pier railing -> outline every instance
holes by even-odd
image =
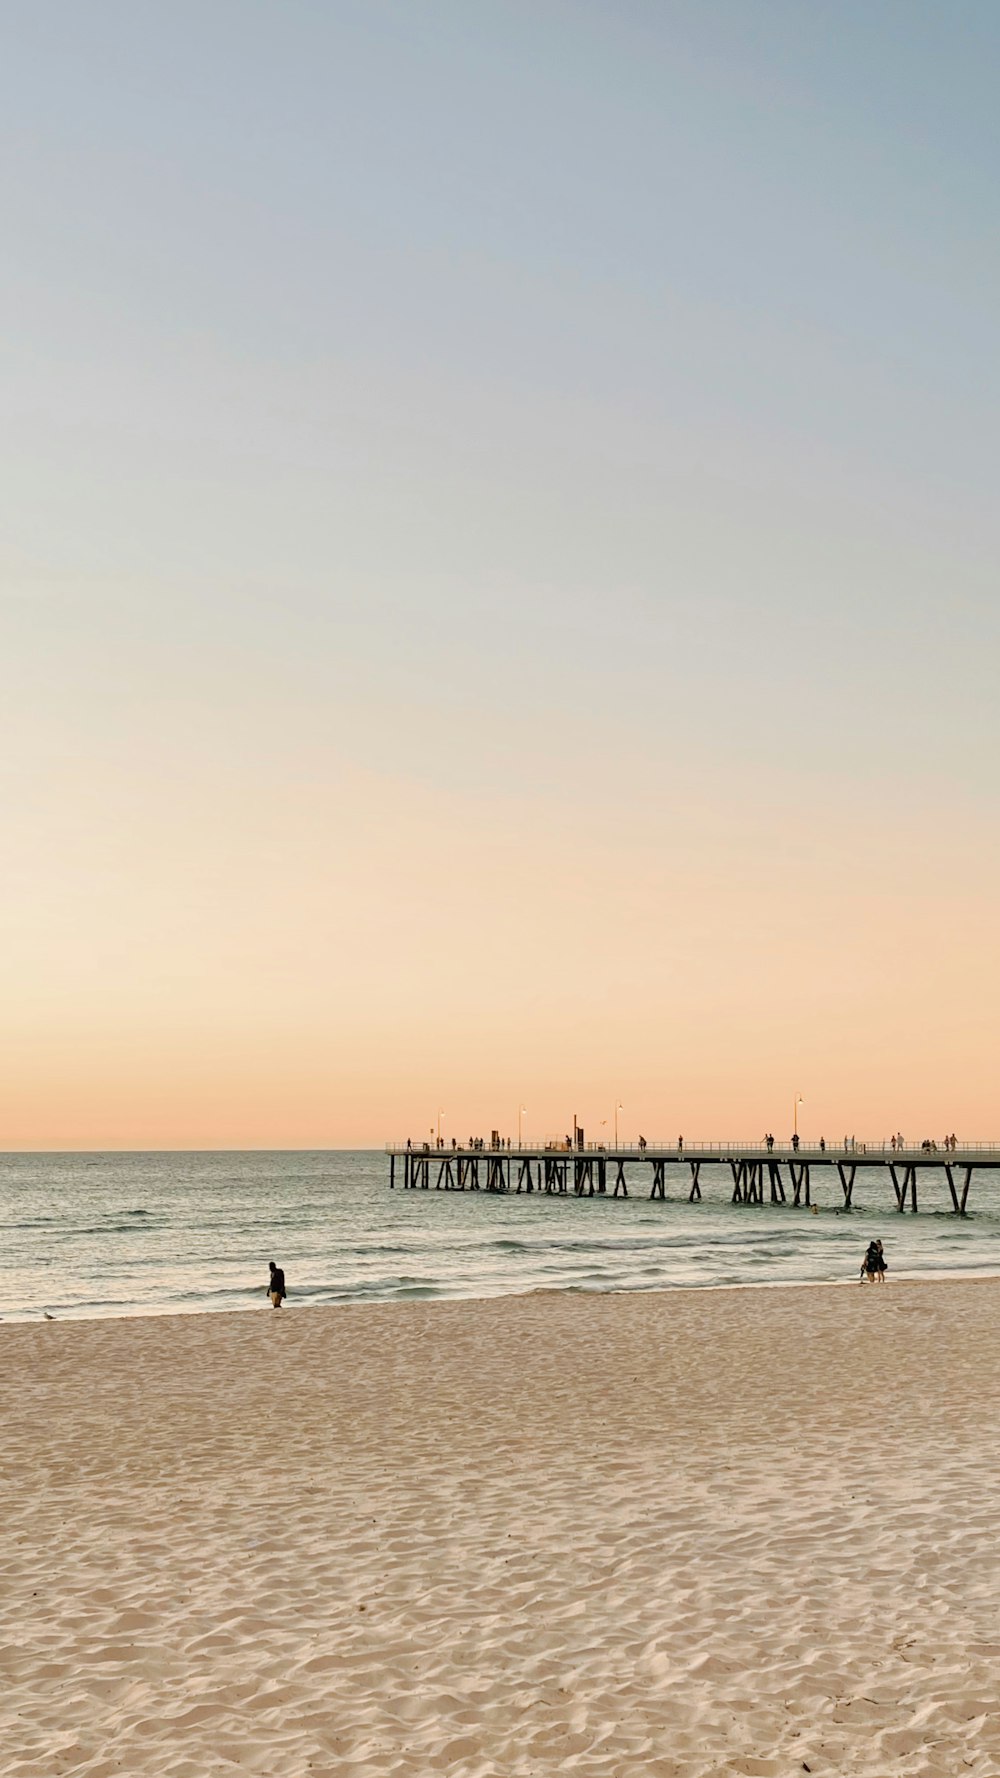
[[[440,1148],[432,1141],[426,1149],[423,1142],[412,1143],[410,1152],[437,1154],[485,1154],[496,1153],[569,1155],[578,1153],[651,1159],[660,1157],[728,1160],[735,1156],[757,1156],[775,1159],[815,1160],[843,1157],[862,1163],[866,1156],[880,1162],[897,1158],[904,1162],[936,1158],[941,1161],[972,1160],[983,1166],[991,1159],[1000,1164],[1000,1142],[958,1142],[953,1150],[938,1142],[927,1149],[920,1143],[893,1144],[891,1139],[866,1140],[848,1138],[824,1143],[801,1140],[796,1148],[791,1142],[776,1142],[771,1146],[760,1140],[702,1141],[686,1138],[681,1142],[587,1142],[582,1150],[569,1143],[556,1143],[549,1139],[536,1142],[524,1137],[492,1147],[486,1142],[480,1149],[445,1142]],[[389,1142],[385,1145],[387,1154],[406,1154],[407,1143]]]

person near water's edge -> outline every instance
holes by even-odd
[[[881,1240],[873,1240],[869,1244],[861,1266],[860,1277],[861,1281],[884,1283],[887,1264],[885,1259]]]
[[[269,1263],[270,1275],[267,1290],[273,1308],[277,1309],[281,1307],[286,1291],[285,1276],[283,1270],[271,1259]]]

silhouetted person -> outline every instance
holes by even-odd
[[[821,1137],[819,1143],[819,1147],[821,1152],[825,1153],[826,1147],[825,1138]]]
[[[768,1152],[773,1151],[774,1145],[774,1134],[768,1133],[765,1139],[765,1141]]]
[[[286,1287],[284,1271],[271,1259],[269,1265],[270,1275],[267,1290],[273,1308],[279,1309],[286,1295]]]
[[[884,1257],[881,1240],[874,1240],[869,1243],[861,1268],[861,1281],[876,1282],[880,1283],[884,1282],[887,1263]]]
[[[793,1133],[791,1144],[793,1151],[797,1152],[800,1144],[800,1139],[797,1133]]]

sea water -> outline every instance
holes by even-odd
[[[292,1305],[487,1296],[538,1290],[617,1291],[693,1286],[742,1286],[855,1279],[869,1238],[883,1239],[891,1277],[1000,1273],[1000,1171],[974,1174],[967,1219],[952,1214],[944,1180],[929,1171],[919,1173],[920,1213],[898,1214],[886,1169],[858,1167],[853,1212],[845,1213],[835,1171],[813,1168],[815,1209],[732,1203],[729,1168],[702,1166],[700,1204],[686,1202],[686,1171],[668,1167],[667,1202],[650,1202],[650,1167],[631,1168],[630,1198],[389,1191],[387,1157],[381,1152],[267,1152],[31,1154],[0,1156],[0,1222],[4,1251],[1,1318],[12,1320],[262,1308],[271,1257],[285,1268]]]

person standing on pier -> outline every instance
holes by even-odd
[[[772,1152],[774,1147],[774,1137],[772,1133],[768,1133],[765,1138],[765,1142],[768,1152]]]

